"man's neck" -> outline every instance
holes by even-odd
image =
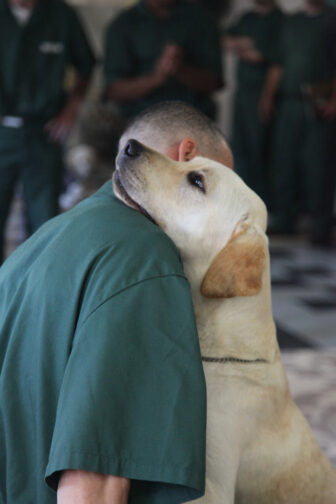
[[[38,2],[38,0],[9,0],[9,5],[11,9],[24,9],[28,11],[32,12]]]
[[[275,6],[274,4],[266,6],[256,5],[254,9],[255,11],[256,12],[261,15],[265,15],[269,14],[275,10]]]
[[[145,4],[148,9],[157,17],[161,19],[165,19],[169,18],[172,10],[175,4],[173,4],[166,6],[158,5],[155,1],[149,0],[145,0]]]

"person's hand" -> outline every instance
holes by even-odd
[[[254,47],[254,40],[250,37],[245,36],[243,37],[238,37],[236,42],[236,46],[235,48],[238,53],[241,52],[249,50],[252,50]]]
[[[274,99],[271,95],[266,93],[262,93],[259,103],[259,114],[261,121],[265,123],[269,121],[271,118],[273,114],[274,108]]]
[[[156,63],[155,68],[155,73],[159,74],[163,79],[167,78],[169,76],[176,74],[182,62],[183,54],[182,50],[176,43],[170,43],[166,45]]]
[[[236,52],[234,53],[239,54],[239,52],[254,48],[254,42],[252,38],[251,37],[243,36],[235,36],[225,35],[223,40],[225,49],[231,51]]]
[[[325,104],[320,107],[320,113],[323,118],[330,121],[336,119],[336,99],[332,99],[328,101]]]
[[[61,143],[65,141],[69,134],[76,120],[78,112],[79,105],[79,101],[75,99],[69,101],[67,105],[63,109],[59,115],[47,122],[44,128],[47,135],[51,141]]]
[[[237,53],[240,58],[247,62],[256,64],[261,63],[264,61],[263,55],[260,52],[253,48],[250,48],[245,50],[245,49],[238,52]]]

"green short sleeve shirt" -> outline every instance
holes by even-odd
[[[105,79],[107,86],[117,79],[133,77],[149,73],[153,70],[156,62],[167,43],[175,43],[180,46],[183,52],[183,60],[185,64],[213,71],[217,74],[220,83],[222,79],[222,73],[221,54],[218,28],[214,18],[198,5],[179,1],[173,9],[169,19],[159,19],[147,8],[144,2],[140,2],[135,6],[122,12],[109,26],[106,35],[105,60]],[[150,105],[164,100],[179,99],[192,104],[207,113],[210,107],[210,97],[208,93],[200,93],[192,90],[181,84],[172,77],[166,84],[156,90],[148,96],[135,102],[119,104],[121,113],[126,116],[133,116]]]
[[[14,115],[28,118],[46,120],[58,113],[64,102],[64,90],[65,72],[68,66],[73,66],[80,76],[87,77],[90,73],[94,64],[94,58],[89,44],[80,22],[74,10],[61,0],[39,0],[26,25],[20,26],[12,13],[6,0],[0,0],[0,115]]]
[[[251,63],[241,59],[238,64],[237,75],[238,85],[243,88],[252,89],[254,88],[259,90],[263,84],[269,65],[277,61],[280,48],[279,42],[284,16],[280,9],[277,8],[268,14],[262,15],[255,12],[249,12],[242,16],[238,23],[230,28],[227,32],[231,36],[247,37],[251,38],[255,49],[260,52],[264,59],[262,63]]]
[[[1,369],[0,392],[0,501],[9,504],[56,504],[56,490],[61,470],[79,469],[132,478],[129,502],[133,504],[177,504],[200,497],[204,490],[205,430],[205,384],[189,288],[176,247],[163,232],[144,217],[115,199],[109,181],[99,192],[67,213],[48,222],[12,255],[0,270],[0,359]]]
[[[326,7],[319,15],[313,16],[309,16],[304,13],[297,13],[286,18],[281,38],[281,49],[280,53],[279,64],[283,66],[283,75],[280,89],[280,93],[287,97],[301,98],[304,84],[318,84],[330,82],[335,78],[336,72],[336,46],[335,42],[336,24],[336,10],[331,7]]]

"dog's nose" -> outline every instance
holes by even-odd
[[[127,157],[134,158],[140,156],[140,155],[143,151],[143,147],[137,140],[131,139],[127,142],[127,143],[124,149],[124,153]]]

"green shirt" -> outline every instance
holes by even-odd
[[[60,0],[39,0],[26,25],[20,26],[11,12],[6,0],[0,0],[0,115],[13,115],[25,117],[32,119],[46,120],[57,114],[64,103],[64,87],[65,71],[68,66],[73,66],[81,76],[88,77],[93,67],[94,59],[86,37],[79,21],[73,9]]]
[[[0,271],[0,501],[9,504],[56,504],[56,494],[47,485],[56,490],[60,470],[79,469],[132,478],[130,504],[177,504],[201,496],[204,489],[205,437],[205,383],[189,287],[177,249],[163,231],[140,214],[124,205],[112,195],[111,182],[107,182],[97,193],[66,213],[47,222],[6,261]]]
[[[259,63],[253,63],[240,59],[238,63],[237,76],[238,87],[244,89],[255,89],[260,90],[264,82],[267,70],[278,56],[279,46],[278,48],[280,34],[283,22],[284,14],[276,8],[268,14],[263,15],[256,12],[249,12],[242,16],[238,23],[227,31],[228,35],[243,37],[248,37],[252,39],[254,47],[263,57],[263,61]]]
[[[279,62],[283,67],[283,76],[280,91],[285,96],[300,97],[303,84],[313,84],[331,81],[336,75],[336,42],[335,38],[336,30],[336,10],[327,6],[321,14],[314,16],[309,16],[304,13],[298,13],[287,17],[281,37],[280,55]]]
[[[141,2],[135,6],[122,12],[109,26],[106,35],[105,66],[105,78],[107,86],[118,79],[138,76],[151,72],[165,45],[170,42],[177,43],[183,50],[183,60],[185,64],[213,71],[218,75],[219,83],[222,79],[221,55],[218,29],[215,20],[200,6],[180,1],[173,7],[170,17],[166,19],[161,19],[156,16]],[[151,105],[164,100],[180,100],[185,101],[199,108],[206,114],[210,113],[213,105],[209,93],[203,93],[197,92],[179,83],[172,76],[167,83],[138,101],[119,103],[120,112],[125,116],[132,116]]]

